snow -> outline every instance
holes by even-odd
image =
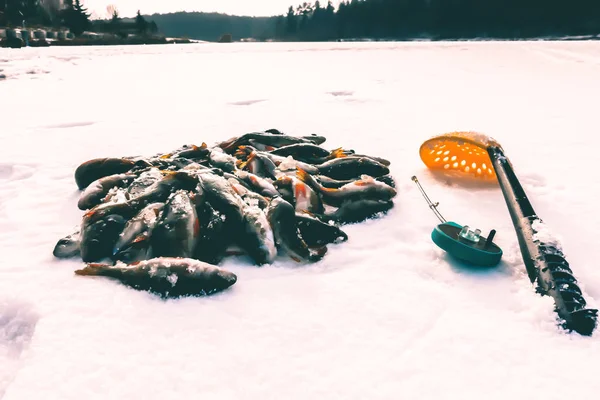
[[[556,326],[552,298],[538,296],[527,278],[514,230],[501,192],[496,183],[468,183],[427,171],[418,156],[419,145],[431,136],[457,130],[475,130],[495,138],[502,146],[540,218],[562,238],[562,247],[591,307],[599,307],[600,273],[595,255],[599,180],[597,173],[597,95],[600,91],[600,42],[484,42],[203,44],[162,46],[0,49],[0,117],[0,395],[4,400],[43,399],[164,399],[205,397],[212,399],[531,399],[596,398],[600,389],[596,360],[600,359],[600,338],[565,333]],[[105,279],[74,276],[83,263],[53,259],[52,247],[82,221],[73,174],[79,163],[95,157],[149,155],[171,151],[185,144],[213,143],[239,134],[272,128],[297,135],[320,134],[327,137],[326,148],[344,148],[389,159],[399,188],[395,206],[385,218],[345,227],[349,241],[331,246],[322,262],[301,267],[285,257],[260,268],[250,266],[243,257],[227,259],[223,266],[239,276],[231,290],[209,297],[165,301]],[[469,268],[450,258],[430,241],[430,233],[437,222],[411,178],[415,174],[445,218],[483,230],[497,229],[495,241],[504,251],[502,264],[492,269]]]

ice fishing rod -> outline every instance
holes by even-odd
[[[554,300],[556,311],[561,320],[560,324],[564,329],[577,332],[583,335],[591,335],[597,326],[598,309],[587,309],[585,300],[558,241],[547,238],[544,231],[545,225],[534,210],[510,163],[499,143],[484,135],[472,132],[454,132],[431,138],[421,146],[420,153],[422,160],[431,169],[452,170],[481,179],[490,180],[497,179],[500,186],[516,232],[522,257],[531,283],[536,285],[536,291],[542,295],[551,296]]]
[[[438,209],[439,202],[433,203],[427,195],[415,175],[411,178],[416,184],[429,206],[441,223],[434,228],[431,234],[432,241],[439,247],[447,252],[454,257],[473,265],[480,266],[492,266],[497,265],[500,261],[503,253],[500,247],[492,242],[496,232],[493,228],[487,238],[481,235],[481,229],[471,230],[468,225],[461,225],[452,221],[448,222],[441,214]]]

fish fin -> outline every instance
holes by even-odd
[[[249,155],[248,146],[244,145],[239,145],[241,146],[238,146],[236,151],[235,153],[236,157],[241,157]]]
[[[256,157],[256,153],[255,152],[251,152],[249,156],[248,154],[248,157],[245,162],[241,163],[239,167],[237,168],[241,169],[244,169],[249,166],[249,163]],[[251,170],[250,172],[252,172]]]
[[[235,157],[241,159],[245,159],[247,155],[248,154],[244,151],[238,149],[234,154]]]
[[[242,186],[237,183],[234,178],[229,178],[228,181],[229,184],[234,191],[240,196],[242,196],[247,193],[247,190]]]
[[[138,243],[147,240],[148,238],[146,234],[140,234],[132,241],[132,245],[134,243]]]
[[[297,176],[302,182],[307,183],[313,180],[312,179],[311,177],[306,171],[299,167],[297,167],[297,171],[296,174]]]
[[[208,147],[206,143],[204,141],[200,147],[200,149],[207,149]]]
[[[311,254],[310,259],[312,261],[317,261],[323,258],[329,249],[325,246],[314,248],[309,249],[311,250]]]
[[[310,174],[298,166],[296,174],[299,179],[310,187],[314,189],[323,193],[327,193],[336,192],[337,189],[328,188],[324,187],[318,183],[316,181]]]
[[[172,153],[169,153],[165,154],[159,157],[161,159],[166,159],[170,158],[173,154]]]
[[[298,263],[302,262],[302,259],[299,258],[294,256],[290,256],[291,259]]]
[[[200,233],[200,223],[198,218],[195,218],[194,223],[193,229],[193,233],[194,237],[198,237]]]
[[[347,157],[347,155],[345,151],[341,147],[331,151],[329,158],[333,159],[334,158],[340,158]]]
[[[266,145],[268,146],[265,146],[266,151],[272,151],[276,149],[276,147],[270,146]]]

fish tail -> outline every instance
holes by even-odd
[[[75,269],[75,273],[76,275],[85,276],[92,276],[101,275],[102,271],[109,267],[108,266],[107,264],[95,263],[91,263],[82,269],[76,270]]]

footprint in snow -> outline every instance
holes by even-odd
[[[547,186],[547,182],[545,178],[541,175],[540,175],[533,173],[529,173],[527,174],[523,174],[521,181],[522,185],[527,186],[535,187],[535,188]]]
[[[333,91],[329,92],[326,92],[329,94],[336,97],[342,97],[351,96],[355,93],[352,91]]]
[[[48,129],[65,128],[71,128],[89,126],[95,124],[95,122],[91,121],[81,121],[79,122],[71,122],[45,126],[44,128]]]
[[[29,345],[33,337],[39,316],[29,304],[7,299],[0,298],[0,365],[7,368],[0,368],[0,398],[3,396],[10,383],[16,375],[19,367],[21,354]]]
[[[266,101],[266,99],[258,99],[254,100],[249,100],[233,102],[229,103],[231,105],[247,106]]]
[[[34,166],[29,165],[9,164],[0,164],[0,180],[11,180],[9,181],[23,180],[29,178],[34,175],[37,168]]]

